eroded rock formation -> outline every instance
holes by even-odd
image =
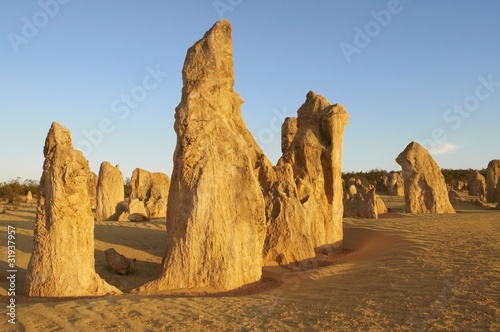
[[[114,272],[122,275],[126,275],[132,272],[132,265],[129,259],[123,255],[119,253],[113,248],[110,248],[104,251],[108,267]]]
[[[378,219],[379,214],[387,213],[388,211],[384,201],[377,195],[374,187],[367,187],[362,184],[361,181],[348,181],[349,187],[344,193],[344,197],[343,201],[344,205],[344,217],[359,218]]]
[[[390,172],[388,176],[388,195],[393,196],[405,196],[405,186],[404,188],[405,183],[400,173],[396,172]]]
[[[299,108],[297,118],[286,118],[282,128],[282,145],[283,155],[274,168],[276,179],[266,197],[268,228],[264,251],[267,260],[274,260],[283,265],[309,267],[314,261],[314,248],[325,246],[337,246],[341,244],[342,238],[343,192],[341,174],[341,168],[343,133],[348,121],[348,115],[342,105],[338,104],[331,105],[326,98],[311,91],[307,94],[305,103]]]
[[[124,201],[119,204],[117,208],[117,214],[119,214],[118,221],[128,221],[141,222],[149,220],[147,212],[143,202],[136,198],[132,199],[130,203]]]
[[[376,191],[380,193],[388,194],[388,185],[389,179],[388,175],[383,175],[377,180],[376,187]]]
[[[493,160],[488,164],[486,180],[487,190],[486,198],[488,203],[500,203],[500,160]]]
[[[94,269],[94,225],[87,186],[89,170],[88,162],[81,152],[73,149],[70,133],[67,129],[54,122],[51,127],[45,142],[44,152],[45,160],[40,185],[40,198],[38,202],[36,221],[34,229],[34,248],[26,274],[25,287],[28,296],[47,297],[97,296],[108,294],[118,294],[122,292],[101,279]]]
[[[416,142],[412,142],[406,148],[397,158],[396,161],[403,169],[402,175],[404,180],[405,194],[406,212],[411,213],[455,213],[449,199],[446,183],[439,167],[426,149]]]
[[[230,290],[260,280],[262,271],[262,249],[265,236],[265,206],[259,176],[261,165],[268,162],[243,122],[240,109],[243,100],[233,89],[234,81],[231,30],[228,20],[220,20],[208,31],[203,38],[188,50],[183,69],[183,82],[182,99],[176,110],[174,127],[177,134],[177,144],[174,156],[174,165],[169,194],[167,216],[167,249],[159,278],[141,287],[141,291],[203,287],[216,290]]]
[[[137,168],[132,172],[131,185],[131,195],[130,199],[132,200],[136,198],[143,202],[149,218],[161,218],[166,216],[166,212],[168,199],[168,193],[170,185],[170,180],[167,174],[161,173],[153,173]]]
[[[94,209],[96,208],[96,198],[97,194],[96,194],[98,179],[98,177],[94,172],[90,171],[88,175],[88,179],[87,186],[89,192],[90,202],[91,208]]]
[[[95,217],[97,221],[117,220],[122,212],[118,208],[119,203],[124,200],[124,183],[122,174],[118,165],[113,166],[108,162],[106,161],[101,164],[99,172],[96,194],[96,208]]]
[[[33,200],[33,196],[31,191],[28,191],[28,192],[25,199],[25,203],[30,204],[31,204],[32,200]]]
[[[478,171],[474,171],[471,176],[468,182],[468,192],[470,196],[481,196],[486,195],[486,180],[484,176]]]

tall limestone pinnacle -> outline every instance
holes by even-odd
[[[223,20],[216,23],[203,37],[188,50],[183,69],[183,86],[181,103],[176,108],[174,128],[177,134],[177,144],[174,156],[174,164],[168,200],[166,253],[159,278],[138,289],[144,292],[201,287],[217,290],[229,290],[260,280],[262,271],[262,251],[266,223],[263,197],[259,177],[261,165],[271,167],[267,160],[244,124],[240,109],[243,100],[233,89],[234,80],[230,22]]]
[[[311,91],[307,94],[305,103],[298,109],[298,118],[286,118],[282,128],[282,148],[283,154],[274,169],[277,179],[266,197],[268,222],[268,230],[264,250],[265,260],[273,260],[285,266],[310,267],[314,262],[314,248],[329,246],[337,246],[342,243],[343,191],[341,175],[342,151],[344,129],[348,122],[348,114],[342,105],[338,104],[331,105],[326,98]]]
[[[274,261],[283,266],[305,268],[315,266],[315,248],[341,245],[342,239],[343,191],[341,177],[341,165],[343,132],[348,120],[348,114],[340,104],[331,104],[323,97],[313,92],[308,93],[305,102],[298,111],[298,118],[287,118],[283,126],[282,141],[283,156],[274,168],[246,127],[241,114],[242,98],[233,90],[234,80],[231,32],[231,24],[222,19],[188,50],[182,73],[183,79],[182,99],[176,109],[174,127],[177,134],[177,145],[174,154],[174,165],[168,198],[166,251],[159,278],[139,288],[138,292],[152,292],[192,288],[210,289],[217,291],[232,289],[261,280],[263,262]]]
[[[73,149],[70,132],[62,126],[54,122],[51,127],[47,137],[44,149],[45,160],[40,185],[40,197],[38,203],[36,221],[34,229],[34,249],[26,272],[25,288],[28,296],[49,297],[97,296],[109,294],[121,294],[118,289],[108,284],[95,272],[94,251],[94,222],[90,205],[89,193],[87,188],[88,182],[89,167],[88,162],[81,152]]]

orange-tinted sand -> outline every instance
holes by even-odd
[[[149,296],[134,294],[111,297],[57,300],[27,298],[23,296],[23,282],[32,247],[32,238],[35,213],[34,206],[22,205],[19,210],[0,214],[0,292],[3,304],[7,303],[7,259],[6,242],[8,224],[16,227],[16,258],[17,268],[16,325],[8,324],[5,304],[1,308],[0,331],[155,331],[159,330],[180,331],[249,331],[318,330],[322,331],[387,330],[500,330],[500,212],[464,203],[456,206],[457,215],[412,215],[402,213],[402,198],[384,198],[391,211],[378,220],[344,219],[345,238],[343,250],[326,255],[318,252],[318,257],[322,260],[317,269],[304,272],[290,272],[275,266],[264,267],[264,281],[227,294],[196,296],[163,295]],[[163,255],[165,230],[163,219],[144,223],[108,222],[95,223],[96,270],[105,279],[125,291],[129,291],[147,281],[154,279]],[[111,246],[128,257],[137,259],[136,273],[128,276],[115,275],[108,271],[103,251]]]

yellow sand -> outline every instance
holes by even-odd
[[[264,282],[239,291],[220,295],[190,296],[144,296],[133,294],[111,297],[59,300],[32,299],[24,297],[22,287],[32,247],[32,231],[35,215],[34,206],[21,205],[21,209],[0,214],[0,293],[2,300],[0,331],[270,331],[298,330],[303,331],[341,331],[372,330],[376,331],[421,330],[500,330],[500,211],[476,207],[465,203],[455,207],[459,213],[455,215],[412,215],[396,212],[402,210],[402,199],[395,199],[388,203],[392,211],[378,220],[345,219],[345,247],[354,251],[346,250],[326,256],[320,253],[318,257],[332,263],[307,272],[288,272],[276,266],[264,267]],[[128,292],[146,281],[154,279],[163,255],[165,231],[164,219],[143,223],[108,222],[96,223],[96,270],[104,279]],[[8,224],[16,227],[16,260],[17,266],[16,325],[8,324],[5,305],[8,285],[6,280],[7,262],[6,242]],[[107,269],[103,251],[111,247],[131,258],[137,258],[136,273],[128,276],[114,275]]]

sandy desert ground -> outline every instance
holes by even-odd
[[[23,204],[19,209],[0,214],[0,293],[2,300],[0,331],[347,331],[366,330],[417,331],[500,330],[500,211],[478,207],[465,203],[456,206],[457,215],[413,215],[399,212],[404,208],[402,198],[383,197],[391,211],[378,220],[344,219],[344,248],[327,256],[317,253],[322,262],[317,269],[303,272],[290,272],[275,266],[265,266],[263,282],[227,294],[142,296],[135,294],[94,298],[56,300],[26,298],[23,294],[23,283],[31,251],[35,206]],[[120,222],[97,222],[95,228],[96,270],[103,278],[127,292],[147,281],[154,279],[163,255],[165,230],[164,219],[142,223]],[[7,229],[8,225],[16,227],[16,325],[8,324],[6,312],[8,282],[6,278],[7,264]],[[114,275],[107,269],[103,251],[111,247],[136,261],[136,273],[126,276]]]

